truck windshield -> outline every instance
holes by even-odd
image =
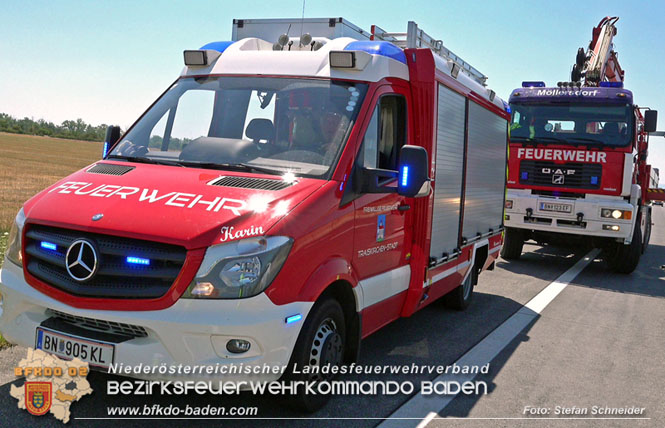
[[[112,159],[126,159],[137,162],[156,163],[192,167],[239,170],[254,170],[258,172],[277,174],[291,173],[295,175],[323,178],[328,178],[334,168],[362,102],[367,89],[365,84],[325,80],[282,78],[215,77],[181,78],[136,122],[108,156]]]
[[[513,103],[511,107],[512,111],[512,119],[510,127],[510,138],[512,142],[530,142],[546,144],[599,145],[620,147],[628,145],[632,140],[634,125],[634,118],[631,105],[614,105],[576,104],[554,105],[517,104]]]

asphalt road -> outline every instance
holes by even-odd
[[[488,395],[460,395],[444,408],[431,408],[429,426],[533,426],[534,421],[518,419],[528,417],[562,417],[555,414],[556,406],[586,408],[591,412],[592,407],[643,407],[642,420],[605,420],[575,419],[554,422],[567,426],[665,426],[665,404],[662,399],[665,382],[665,322],[665,271],[660,268],[665,262],[665,208],[655,207],[654,226],[651,243],[636,272],[627,276],[610,273],[600,259],[593,261],[490,363],[490,374],[476,378],[489,384]],[[363,341],[360,363],[364,365],[450,365],[480,342],[580,259],[586,252],[526,245],[522,260],[512,262],[498,261],[496,270],[481,275],[472,306],[466,312],[454,312],[436,303],[409,318],[398,320]],[[170,405],[258,406],[260,419],[224,420],[152,421],[157,426],[281,426],[296,427],[327,426],[374,427],[412,398],[406,395],[335,397],[321,410],[305,419],[278,399],[251,395],[166,397],[162,396],[110,397],[105,394],[106,380],[119,378],[93,372],[88,378],[95,392],[71,405],[72,419],[67,426],[148,426],[149,422],[138,420],[93,420],[76,418],[107,417],[106,406]],[[10,382],[0,386],[0,426],[60,426],[51,416],[35,417],[17,408],[15,399],[9,395]],[[22,353],[15,349],[0,352],[0,369],[5,381],[11,378],[10,368]],[[360,379],[420,382],[433,379],[436,375],[376,376],[356,377]],[[524,414],[526,405],[549,410],[545,415]],[[404,426],[417,426],[419,420],[404,420]],[[554,421],[544,419],[538,426],[549,426]],[[460,417],[478,419],[461,421],[453,419]]]

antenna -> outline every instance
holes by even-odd
[[[302,40],[303,30],[304,25],[305,7],[306,0],[303,0],[302,15],[301,22],[301,26],[300,39],[298,40]]]

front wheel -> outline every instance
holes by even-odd
[[[638,219],[631,243],[629,245],[617,244],[611,255],[607,259],[609,266],[614,272],[626,274],[632,273],[636,268],[639,262],[642,251],[642,237],[639,219]]]
[[[344,313],[339,303],[333,299],[326,299],[314,305],[300,333],[289,363],[286,380],[317,382],[331,380],[334,375],[321,373],[323,366],[341,366],[345,354],[346,336]],[[313,412],[324,406],[330,398],[326,395],[317,395],[305,394],[304,388],[299,388],[296,394],[289,397],[289,404],[307,412]],[[309,374],[302,374],[303,368],[309,366],[311,369]],[[333,370],[322,371],[329,373]]]
[[[507,260],[516,260],[520,258],[522,252],[524,241],[524,237],[522,231],[517,229],[511,228],[506,228],[504,234],[504,239],[503,246],[501,250],[501,257]]]

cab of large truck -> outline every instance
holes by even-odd
[[[511,118],[509,133],[510,147],[506,226],[514,244],[505,246],[504,257],[517,259],[523,240],[530,239],[546,243],[569,243],[582,236],[597,246],[608,249],[606,253],[616,253],[612,263],[622,266],[621,260],[632,260],[629,267],[620,270],[633,270],[639,256],[636,249],[632,250],[632,257],[618,254],[633,241],[634,234],[640,234],[640,253],[645,248],[650,230],[648,215],[641,210],[643,190],[639,183],[641,171],[637,156],[643,156],[643,146],[648,138],[654,111],[643,112],[634,104],[632,92],[624,88],[622,82],[602,82],[596,87],[586,87],[577,82],[562,82],[556,87],[546,87],[544,82],[523,82],[522,87],[514,90],[510,96]],[[636,233],[635,223],[642,229]]]

